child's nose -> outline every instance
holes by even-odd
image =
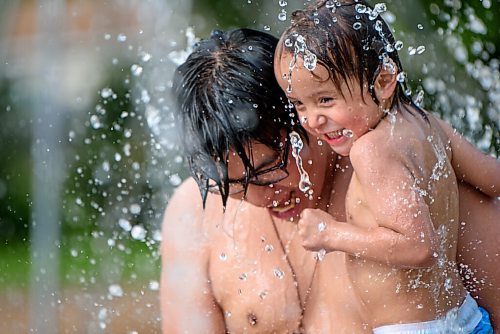
[[[326,124],[327,120],[325,116],[320,112],[317,110],[312,111],[307,117],[307,125],[311,128],[316,130],[320,130],[323,125]]]

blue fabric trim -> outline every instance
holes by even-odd
[[[480,307],[479,308],[479,309],[482,315],[481,321],[479,323],[475,328],[470,334],[493,334],[493,330],[490,319],[489,314],[484,308]]]

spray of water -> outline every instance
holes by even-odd
[[[312,195],[311,188],[312,184],[309,178],[307,171],[305,171],[300,153],[303,147],[303,143],[300,136],[297,132],[293,131],[289,134],[292,147],[292,156],[295,158],[296,164],[300,174],[299,188],[302,192]]]

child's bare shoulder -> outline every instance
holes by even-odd
[[[387,137],[383,131],[371,131],[358,139],[352,146],[349,157],[353,166],[358,173],[360,172],[360,168],[366,168],[374,170],[390,163],[392,164],[399,160],[402,149],[392,143],[392,139]]]
[[[422,141],[425,137],[424,131],[420,127],[402,120],[396,124],[385,123],[382,127],[372,131],[359,138],[354,144],[351,150],[350,155],[351,163],[358,174],[364,171],[368,173],[402,167],[408,168],[421,164],[419,160],[426,156],[425,151],[425,145],[422,145]]]

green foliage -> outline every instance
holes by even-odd
[[[14,240],[19,241],[25,239],[28,234],[28,228],[30,204],[31,176],[30,152],[31,138],[31,122],[26,114],[26,103],[16,92],[15,82],[4,79],[0,80],[0,195],[0,243]]]

